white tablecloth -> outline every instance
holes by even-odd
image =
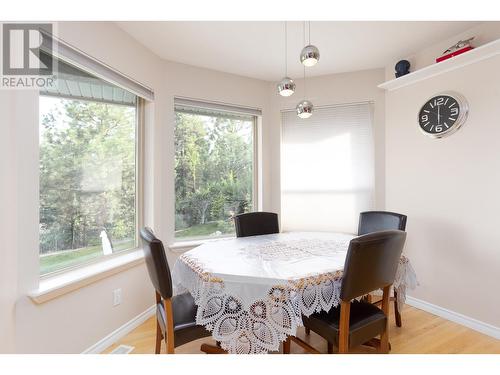
[[[288,335],[295,335],[297,327],[302,325],[302,314],[308,316],[315,312],[326,311],[339,304],[341,278],[349,242],[354,236],[349,234],[318,232],[292,232],[232,239],[224,239],[203,244],[183,254],[174,264],[173,277],[176,293],[188,291],[192,294],[198,307],[197,324],[203,325],[211,331],[214,339],[221,342],[222,348],[232,353],[262,353],[278,350],[280,341],[285,340]],[[402,256],[394,285],[398,292],[399,304],[404,302],[407,287],[415,287],[417,282],[414,272],[407,258]]]

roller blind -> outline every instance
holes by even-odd
[[[94,58],[56,38],[46,33],[43,33],[43,42],[41,48],[41,61],[44,58],[51,58],[47,55],[53,56],[57,61],[55,74],[59,83],[56,82],[56,91],[62,90],[61,95],[65,94],[66,86],[69,91],[72,87],[74,92],[81,88],[75,85],[84,86],[82,99],[91,91],[85,91],[89,76],[94,79],[91,83],[96,83],[96,80],[101,80],[103,92],[102,97],[106,96],[105,101],[109,100],[109,88],[113,88],[111,95],[118,99],[122,93],[120,90],[126,91],[150,101],[154,101],[154,94],[153,90]],[[90,95],[94,101],[99,99],[97,92],[98,88],[94,86],[94,91]],[[125,99],[126,104],[130,101],[130,97]],[[52,50],[47,47],[52,45]]]
[[[372,209],[374,205],[374,150],[372,116],[372,106],[369,102],[359,104],[335,106],[316,109],[313,115],[308,119],[300,119],[294,111],[282,111],[281,206],[282,224],[283,230],[305,230],[357,232],[359,212]]]
[[[55,70],[56,79],[54,84],[40,89],[40,94],[44,95],[61,97],[71,99],[89,100],[108,103],[135,106],[136,104],[137,96],[131,92],[125,89],[93,75],[66,62],[49,55],[41,51],[40,56],[41,61],[45,63],[46,60],[51,59],[55,62],[56,72]]]
[[[261,116],[261,110],[253,108],[236,106],[220,103],[213,103],[183,98],[175,98],[174,100],[175,110],[180,112],[203,115],[210,116],[221,116],[239,119],[252,119],[256,116]]]

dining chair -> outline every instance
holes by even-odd
[[[155,289],[156,305],[156,319],[157,321],[155,354],[159,354],[161,349],[161,341],[165,339],[167,353],[172,355],[175,351],[174,348],[191,341],[212,335],[202,326],[196,325],[196,315],[197,309],[192,296],[188,293],[173,296],[172,281],[171,275],[163,244],[154,234],[150,228],[145,227],[139,231],[144,243],[145,260],[151,281]]]
[[[402,214],[386,211],[368,211],[360,213],[358,228],[358,236],[379,231],[395,229],[405,231],[406,228],[407,216]],[[394,302],[394,312],[396,325],[401,328],[402,324],[401,313],[397,301],[397,293],[394,289],[394,297],[390,297]],[[380,300],[374,303],[379,305],[382,301]],[[369,298],[371,301],[371,296]]]
[[[235,228],[237,237],[244,237],[279,233],[278,215],[276,213],[266,212],[251,212],[237,215],[234,218]]]
[[[327,312],[323,311],[307,317],[303,316],[304,326],[326,339],[328,343],[328,353],[333,353],[333,348],[337,347],[339,353],[347,353],[349,349],[358,345],[376,346],[380,353],[389,353],[388,327],[389,299],[390,288],[394,281],[398,264],[403,248],[407,233],[399,230],[390,230],[377,232],[354,238],[350,241],[342,278],[340,296],[340,306],[333,308]],[[382,304],[381,309],[371,303],[356,299],[378,289],[383,289]],[[319,352],[301,339],[291,337],[285,342],[284,352],[289,353],[290,341],[296,342],[310,352]],[[379,334],[381,339],[376,338]]]

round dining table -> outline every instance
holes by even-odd
[[[197,247],[182,254],[175,263],[172,274],[176,293],[190,292],[197,306],[196,324],[205,326],[223,349],[230,353],[245,354],[277,351],[281,342],[289,336],[296,336],[297,327],[302,326],[302,315],[309,316],[315,312],[328,311],[339,304],[342,274],[350,240],[356,236],[351,234],[324,232],[285,232],[283,233],[208,241]],[[400,306],[404,303],[407,287],[414,288],[417,283],[415,274],[408,259],[402,255],[394,284]]]

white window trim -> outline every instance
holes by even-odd
[[[38,288],[30,293],[29,296],[35,303],[40,304],[44,303],[93,283],[141,264],[144,262],[144,254],[142,249],[134,249],[118,256],[107,258],[95,263],[75,268],[62,273],[41,279]]]
[[[218,241],[235,239],[236,237],[233,235],[225,235],[212,238],[203,238],[191,240],[177,241],[169,245],[168,246],[169,250],[174,253],[183,253],[203,244]]]

